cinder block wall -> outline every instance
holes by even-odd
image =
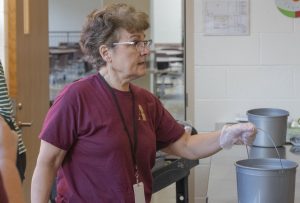
[[[198,131],[211,131],[215,129],[215,124],[221,122],[235,121],[235,118],[239,115],[246,115],[246,111],[253,108],[264,107],[282,108],[287,110],[291,113],[289,119],[300,117],[300,89],[300,18],[290,18],[281,14],[277,8],[274,0],[249,0],[250,4],[250,34],[246,36],[205,36],[204,31],[203,10],[204,0],[194,0],[194,42],[195,46],[194,63],[194,80],[195,126]],[[210,170],[210,161],[199,160],[202,164],[195,168],[195,203],[204,203],[203,197],[207,191],[208,177]],[[218,191],[213,194],[217,195]],[[213,183],[209,187],[213,187]]]
[[[289,18],[280,13],[275,4],[275,0],[249,0],[250,4],[250,35],[246,36],[208,36],[204,35],[203,11],[203,4],[204,0],[195,0],[195,5],[194,9],[195,17],[195,72],[194,76],[195,84],[195,125],[197,129],[206,131],[213,130],[216,122],[234,121],[238,114],[246,114],[247,110],[259,107],[271,107],[287,109],[290,113],[290,118],[294,118],[300,117],[300,96],[299,92],[300,84],[300,18]]]

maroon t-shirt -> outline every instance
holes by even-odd
[[[86,203],[134,203],[133,184],[136,182],[134,172],[134,166],[131,154],[130,144],[112,95],[109,89],[100,78],[98,74],[80,80],[69,85],[64,89],[56,99],[49,111],[44,122],[43,128],[40,134],[41,139],[59,148],[67,151],[66,156],[59,170],[57,180],[57,202]],[[132,84],[129,86],[134,95],[138,130],[137,159],[137,163],[140,175],[140,179],[144,184],[145,190],[146,202],[150,202],[152,191],[152,178],[151,169],[155,162],[155,156],[157,150],[165,147],[174,142],[184,133],[184,129],[176,121],[163,107],[159,100],[149,92]],[[131,93],[114,90],[117,97],[128,128],[133,141],[132,98]]]
[[[0,203],[8,203],[8,201],[5,189],[3,184],[2,179],[1,172],[0,174]]]

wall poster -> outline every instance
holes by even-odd
[[[207,35],[249,35],[249,26],[250,22],[249,15],[249,0],[204,0],[204,8],[203,12],[204,16],[204,33]]]

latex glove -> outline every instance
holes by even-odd
[[[185,126],[184,128],[186,133],[190,134],[191,136],[192,132],[192,127],[190,126]]]
[[[255,126],[251,123],[239,123],[237,124],[231,125],[227,125],[223,126],[220,137],[220,147],[225,149],[229,149],[235,144],[242,144],[251,145],[253,142],[255,138],[256,134],[256,130]]]

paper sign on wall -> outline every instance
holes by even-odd
[[[204,0],[204,10],[203,12],[204,16],[204,31],[206,35],[249,35],[249,0]]]

